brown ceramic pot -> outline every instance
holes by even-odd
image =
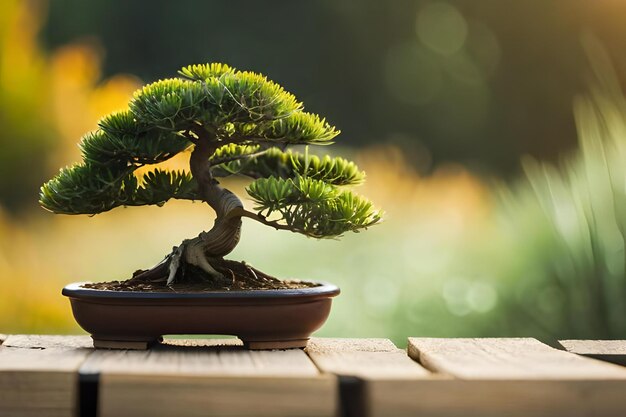
[[[79,282],[65,287],[61,293],[69,298],[75,319],[82,328],[91,334],[96,348],[125,348],[146,349],[150,344],[160,340],[162,335],[173,334],[224,334],[238,336],[249,349],[280,349],[305,347],[310,335],[324,324],[329,314],[333,297],[339,294],[339,287],[322,282],[318,287],[283,290],[228,291],[188,293],[168,293],[100,290],[83,288]]]

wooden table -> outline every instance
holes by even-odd
[[[409,338],[408,351],[402,350],[386,339],[312,339],[307,350],[265,351],[246,351],[237,340],[169,340],[147,351],[93,350],[88,336],[0,335],[0,416],[97,416],[105,417],[268,416],[399,416],[529,417],[540,416],[626,416],[626,368],[608,361],[620,363],[626,355],[626,341],[563,341],[564,350],[554,349],[534,339],[451,339]]]

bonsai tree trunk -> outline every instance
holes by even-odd
[[[199,127],[193,131],[196,137],[190,135],[186,136],[196,144],[190,158],[190,167],[192,175],[196,179],[202,200],[209,204],[216,214],[216,218],[213,226],[209,231],[200,233],[197,237],[185,240],[168,255],[164,261],[147,271],[139,271],[133,276],[133,280],[161,281],[167,273],[167,286],[174,281],[182,262],[199,268],[215,279],[222,279],[222,274],[211,265],[211,259],[220,259],[232,251],[239,242],[242,222],[243,203],[234,193],[220,186],[212,174],[209,159],[220,144],[212,138],[207,131]]]

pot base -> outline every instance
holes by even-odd
[[[162,340],[162,335],[187,334],[207,335],[212,334],[237,336],[249,350],[305,348],[311,334],[323,324],[329,315],[332,297],[339,295],[339,288],[331,284],[319,283],[315,286],[299,289],[277,290],[204,292],[194,293],[165,293],[99,290],[82,287],[80,282],[64,287],[63,294],[69,297],[75,319],[82,328],[92,335],[95,348],[145,350]]]

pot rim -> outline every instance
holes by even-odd
[[[72,298],[122,299],[234,299],[287,299],[313,297],[336,297],[340,292],[339,286],[323,281],[303,281],[317,283],[320,286],[297,289],[248,290],[244,291],[215,291],[178,293],[166,292],[119,291],[84,288],[81,286],[89,282],[85,281],[72,283],[65,286],[62,291],[62,295]]]

